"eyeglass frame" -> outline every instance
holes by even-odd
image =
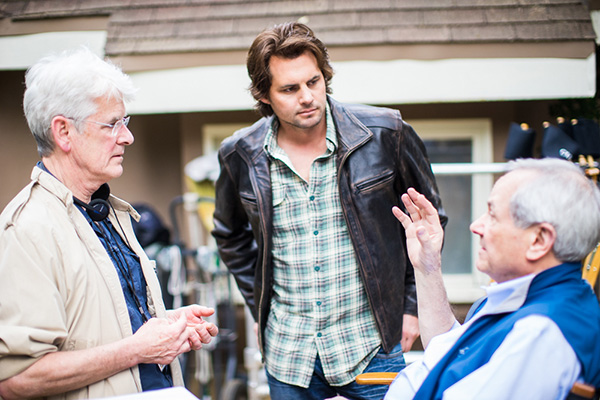
[[[123,126],[127,127],[130,120],[131,116],[127,115],[112,124],[104,123],[87,119],[81,120],[83,122],[88,122],[95,123],[95,124],[107,127],[112,128],[111,136],[116,137]],[[70,118],[68,119],[77,120],[74,118]]]

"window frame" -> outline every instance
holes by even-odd
[[[454,119],[414,120],[408,121],[423,140],[471,140],[472,146],[472,163],[468,165],[462,164],[431,164],[435,176],[458,174],[467,174],[472,175],[472,199],[471,222],[487,211],[487,199],[493,185],[494,177],[493,172],[486,172],[497,168],[488,168],[493,161],[493,146],[492,123],[490,119],[480,118],[472,119]],[[479,237],[471,234],[471,264],[470,273],[460,274],[443,274],[444,281],[449,301],[456,304],[465,303],[471,303],[485,294],[482,287],[489,283],[489,277],[476,269],[475,264],[478,256],[479,244]],[[488,167],[478,170],[477,165],[484,165]]]

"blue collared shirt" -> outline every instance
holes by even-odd
[[[132,327],[133,334],[151,317],[147,304],[146,280],[143,275],[139,258],[130,248],[117,232],[112,224],[108,219],[98,222],[93,222],[83,208],[79,207],[102,243],[116,268],[124,294]],[[168,366],[161,371],[157,364],[138,364],[143,391],[160,389],[173,386],[172,378]]]

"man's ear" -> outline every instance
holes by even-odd
[[[65,152],[69,151],[71,147],[71,134],[74,133],[74,128],[69,119],[63,116],[54,116],[51,122],[51,130],[54,141],[57,147],[58,147]]]
[[[271,105],[271,103],[267,96],[264,97],[258,100],[261,102],[268,105]]]
[[[529,228],[532,240],[526,254],[527,259],[531,261],[536,261],[551,253],[557,236],[555,228],[550,223],[543,223],[537,224]]]

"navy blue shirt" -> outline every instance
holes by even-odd
[[[127,305],[132,327],[133,334],[151,317],[147,304],[146,282],[143,275],[139,258],[130,248],[116,231],[109,219],[94,223],[84,210],[80,208],[100,240],[114,264],[120,280]],[[168,365],[161,371],[157,364],[138,364],[143,391],[154,390],[174,386]]]

